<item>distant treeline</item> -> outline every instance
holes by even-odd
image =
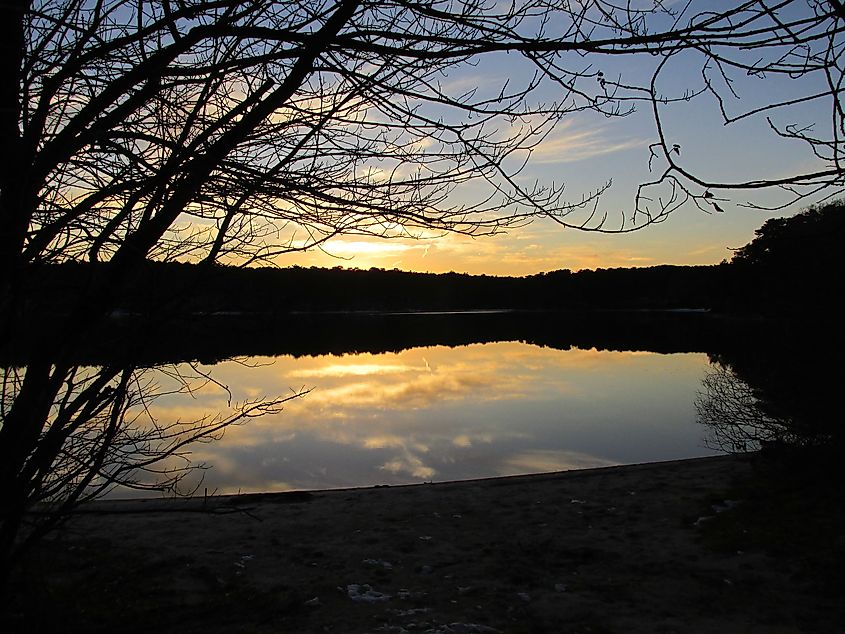
[[[748,244],[736,251],[729,266],[728,285],[723,293],[727,306],[755,310],[774,315],[833,309],[838,308],[843,286],[843,251],[845,247],[845,202],[839,201],[820,207],[812,207],[792,217],[767,220],[755,233],[755,238]]]
[[[115,296],[114,309],[136,314],[237,312],[274,313],[340,311],[403,311],[493,309],[555,310],[704,308],[724,312],[796,313],[833,307],[841,291],[842,246],[845,235],[845,209],[840,202],[820,208],[812,208],[790,218],[769,220],[757,231],[755,240],[738,250],[730,262],[709,266],[664,266],[573,271],[561,270],[524,277],[503,277],[452,273],[436,274],[375,269],[365,270],[337,268],[244,268],[150,262]],[[30,278],[29,310],[60,312],[65,300],[85,292],[92,279],[103,274],[108,264],[69,263],[39,267]]]
[[[177,315],[228,312],[271,313],[343,311],[420,311],[497,309],[555,310],[704,308],[722,312],[795,313],[832,307],[841,291],[842,242],[845,237],[845,209],[840,202],[820,208],[812,208],[791,218],[769,220],[757,231],[755,240],[738,250],[730,262],[709,266],[664,266],[573,271],[561,270],[524,277],[502,277],[452,273],[436,274],[374,269],[366,270],[335,268],[244,268],[149,262],[113,297],[114,310],[140,315]],[[83,295],[93,279],[104,274],[108,264],[74,263],[38,267],[29,277],[26,313],[60,313],[70,298]]]
[[[563,270],[520,278],[450,273],[436,274],[374,269],[366,270],[333,268],[244,268],[149,262],[116,299],[115,308],[134,313],[164,310],[183,312],[244,312],[281,313],[309,311],[394,311],[498,309],[668,308],[711,307],[719,301],[725,267],[662,266],[637,269],[602,269],[575,273]],[[64,265],[43,267],[31,283],[32,301],[46,309],[60,309],[65,296],[83,294],[92,277],[100,275],[108,264],[69,263]]]
[[[310,354],[397,350],[414,345],[458,345],[488,341],[519,340],[553,347],[586,346],[663,351],[725,351],[759,338],[753,347],[762,349],[811,331],[823,338],[831,338],[842,282],[839,249],[845,225],[842,205],[837,204],[764,223],[751,243],[738,250],[730,262],[709,266],[665,266],[571,272],[564,270],[520,278],[352,269],[288,268],[243,268],[148,262],[131,281],[108,299],[109,317],[73,333],[71,345],[61,323],[76,299],[88,295],[97,276],[107,274],[108,264],[72,263],[44,266],[30,272],[25,302],[16,306],[16,335],[0,344],[0,357],[17,362],[35,355],[49,358],[58,338],[89,364],[122,358],[148,362],[219,358],[238,354]],[[514,313],[415,317],[414,312],[490,310],[503,308]],[[709,312],[684,312],[677,309],[705,309]]]

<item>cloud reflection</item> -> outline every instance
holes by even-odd
[[[228,429],[223,440],[196,448],[195,457],[213,467],[205,473],[206,482],[222,492],[334,487],[458,479],[590,467],[703,454],[691,404],[707,364],[705,355],[604,352],[593,350],[557,350],[513,342],[452,347],[441,346],[412,349],[397,353],[264,359],[248,365],[224,362],[211,369],[216,380],[228,386],[235,401],[261,395],[277,395],[304,386],[314,389],[303,398],[288,402],[283,412]],[[211,383],[188,398],[165,398],[153,405],[161,418],[189,420],[226,408],[227,392]]]
[[[530,450],[511,456],[504,462],[502,475],[518,473],[537,473],[612,466],[620,463],[584,453],[569,451],[539,450]]]

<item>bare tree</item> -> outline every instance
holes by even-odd
[[[205,466],[191,462],[188,447],[194,443],[215,440],[230,426],[244,422],[253,417],[281,411],[283,403],[304,394],[299,392],[273,399],[258,399],[229,404],[229,411],[211,414],[199,419],[181,420],[161,420],[153,413],[154,402],[161,397],[190,393],[214,380],[193,364],[151,369],[121,366],[93,368],[68,368],[47,423],[19,478],[27,487],[26,494],[30,501],[39,503],[36,513],[25,514],[11,506],[5,508],[4,530],[16,530],[21,538],[10,554],[18,556],[66,517],[76,505],[99,496],[116,485],[143,490],[175,490],[186,475]],[[7,369],[3,377],[1,411],[14,404],[24,377],[19,369]],[[169,387],[161,386],[161,378],[168,378]]]
[[[776,441],[789,442],[794,435],[790,430],[790,421],[767,414],[763,405],[753,387],[736,374],[727,364],[715,363],[702,381],[702,389],[696,397],[695,406],[699,422],[707,427],[709,435],[707,443],[712,448],[731,453],[741,453],[759,450],[763,443]]]
[[[658,173],[656,178],[639,186],[635,210],[654,208],[665,214],[689,202],[706,211],[724,211],[719,203],[741,194],[740,205],[766,209],[784,209],[798,202],[826,200],[839,194],[843,185],[842,146],[845,123],[841,92],[843,79],[843,28],[845,24],[845,8],[839,0],[812,0],[784,2],[738,2],[727,8],[709,6],[692,17],[687,35],[660,50],[659,60],[647,86],[633,87],[634,92],[646,91],[658,138],[650,147],[650,165]],[[672,100],[660,92],[661,82],[678,57],[686,57],[700,72],[700,81],[683,96],[684,102],[704,98],[718,110],[723,125],[730,128],[755,119],[765,122],[775,136],[784,139],[783,154],[806,150],[809,159],[803,168],[747,179],[725,180],[708,176],[702,169],[683,165],[680,145],[673,141],[662,114]],[[766,205],[754,200],[753,192],[776,189],[781,195]]]
[[[684,202],[717,211],[726,192],[782,187],[795,198],[824,195],[842,185],[841,42],[844,11],[839,1],[736,2],[715,10],[708,3],[664,4],[528,0],[505,4],[486,0],[313,0],[7,0],[0,7],[0,329],[5,340],[14,339],[27,318],[24,294],[33,266],[77,260],[105,263],[103,268],[53,329],[54,351],[5,370],[0,449],[0,489],[4,494],[0,556],[7,563],[18,543],[21,513],[45,498],[62,508],[84,497],[87,484],[121,477],[104,466],[129,425],[140,379],[134,368],[102,368],[88,375],[74,364],[63,343],[96,335],[96,323],[111,310],[115,293],[144,259],[248,264],[317,245],[340,232],[389,237],[430,229],[475,234],[493,233],[543,215],[567,227],[598,231],[625,231],[658,222]],[[643,104],[653,113],[656,135],[650,158],[656,177],[640,187],[631,211],[612,221],[598,203],[609,182],[568,201],[560,183],[525,183],[524,166],[562,117],[587,110],[617,118]],[[701,98],[714,98],[728,124],[827,100],[831,119],[820,129],[772,124],[774,133],[809,144],[820,167],[768,180],[718,183],[685,167],[664,120],[664,110]],[[738,73],[760,78],[787,77],[807,91],[735,111]],[[521,60],[521,71],[499,85],[467,86],[455,80],[458,69],[506,55]],[[690,90],[664,91],[661,81],[676,59],[697,59],[701,81]],[[651,70],[630,80],[601,68],[631,54],[650,60]],[[89,453],[73,476],[63,476],[70,445]],[[184,446],[164,443],[140,461],[167,456]],[[50,469],[64,486],[43,485]]]
[[[824,463],[834,464],[842,449],[842,433],[836,417],[830,414],[838,408],[838,385],[835,377],[826,372],[828,364],[820,363],[820,359],[837,347],[837,339],[829,334],[830,328],[821,328],[816,332],[796,331],[784,337],[782,323],[772,328],[758,343],[744,349],[738,348],[729,353],[711,356],[711,368],[705,375],[694,403],[700,423],[708,427],[708,446],[730,453],[752,451],[760,449],[783,450],[794,455],[804,454],[820,466]]]

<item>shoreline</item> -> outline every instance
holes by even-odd
[[[213,505],[201,500],[108,500],[91,503],[100,511],[80,513],[44,544],[18,588],[17,610],[3,631],[239,633],[244,632],[454,634],[593,632],[841,632],[842,607],[801,574],[800,562],[758,550],[726,550],[709,544],[708,527],[717,525],[723,512],[743,502],[728,498],[734,482],[750,475],[753,456],[718,456],[456,482],[215,497]],[[44,595],[51,599],[51,611],[42,610]]]
[[[455,480],[366,485],[331,488],[297,489],[282,491],[231,493],[208,495],[197,494],[186,496],[135,498],[103,498],[85,504],[74,510],[73,515],[120,513],[133,513],[190,510],[201,510],[192,507],[207,506],[213,501],[228,505],[265,501],[288,502],[294,503],[304,501],[312,496],[328,494],[362,492],[377,490],[398,490],[421,487],[491,486],[518,485],[544,481],[605,475],[609,476],[620,470],[629,471],[674,465],[681,466],[704,461],[749,460],[756,453],[750,452],[741,456],[722,454],[633,463],[628,463],[545,472],[488,476]],[[178,508],[167,509],[168,505]]]

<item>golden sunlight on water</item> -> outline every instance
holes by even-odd
[[[473,478],[689,457],[712,453],[702,445],[703,430],[695,423],[693,401],[708,363],[706,355],[549,349],[515,342],[449,347],[412,348],[398,353],[303,357],[252,358],[206,368],[221,385],[227,386],[234,401],[276,396],[310,388],[309,394],[289,402],[283,412],[230,427],[220,441],[195,447],[193,458],[209,465],[203,485],[218,492],[259,491],[356,486]],[[223,388],[210,382],[190,397],[167,397],[156,401],[156,414],[162,419],[188,420],[227,410],[229,396]]]

